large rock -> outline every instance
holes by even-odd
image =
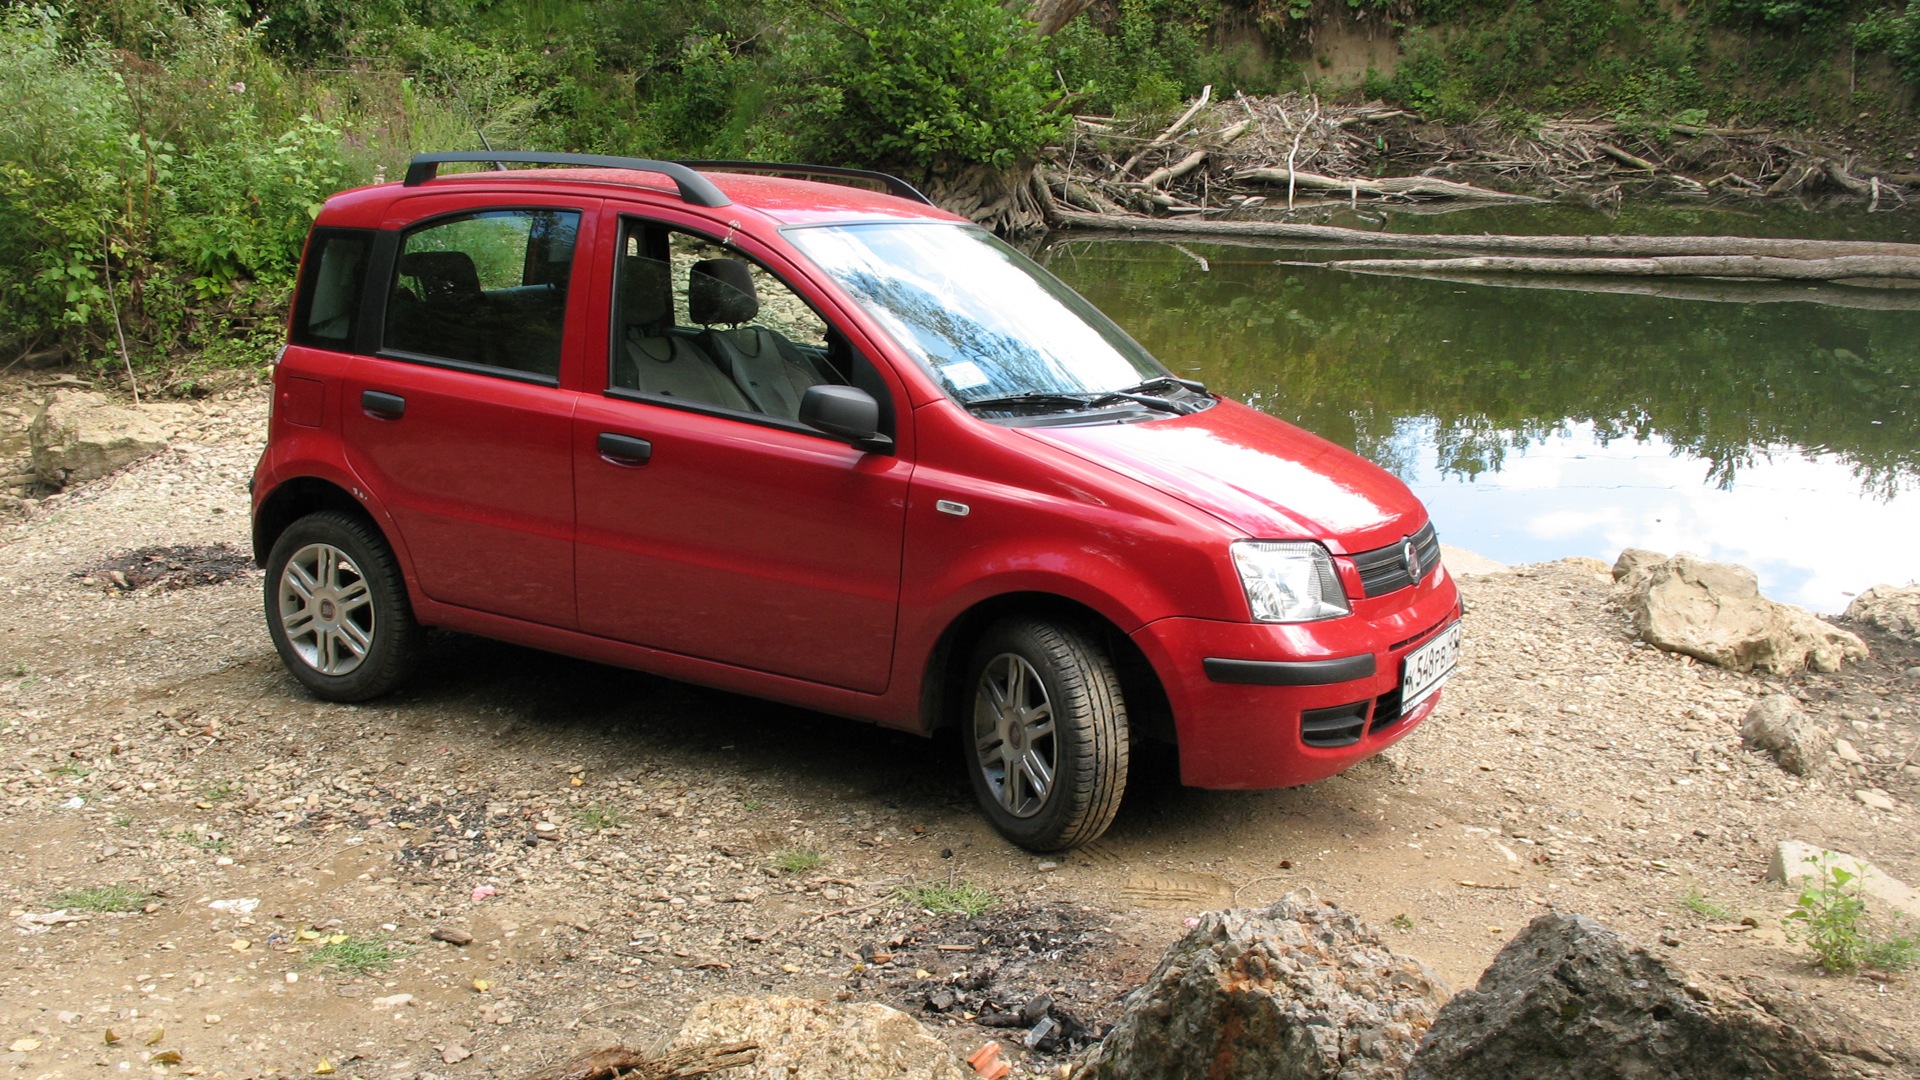
[[[1831,733],[1813,722],[1795,698],[1786,694],[1771,694],[1762,698],[1750,707],[1741,724],[1742,741],[1747,747],[1767,751],[1785,771],[1800,776],[1810,775],[1824,764],[1826,750],[1831,742]]]
[[[1133,995],[1121,1020],[1075,1075],[1080,1080],[1396,1080],[1447,993],[1439,979],[1415,959],[1393,953],[1356,918],[1301,891],[1263,909],[1209,913],[1167,953],[1144,987]]]
[[[1895,636],[1911,641],[1920,642],[1920,586],[1898,587],[1887,585],[1876,585],[1859,594],[1849,605],[1845,612],[1847,618],[1873,626]]]
[[[171,434],[158,416],[147,410],[114,405],[101,394],[83,391],[56,390],[30,422],[28,433],[32,467],[40,483],[57,488],[94,480],[164,448]]]
[[[720,997],[697,1004],[667,1050],[671,1051],[743,1040],[759,1044],[755,1063],[724,1075],[734,1080],[979,1080],[967,1065],[911,1016],[879,1003],[840,1003],[788,997]]]
[[[1825,672],[1837,671],[1844,660],[1866,657],[1866,645],[1856,635],[1828,624],[1803,609],[1761,597],[1754,574],[1742,566],[1712,562],[1684,553],[1668,558],[1638,549],[1627,549],[1615,565],[1614,601],[1631,617],[1636,633],[1649,644],[1737,671],[1761,670],[1780,676],[1808,667]]]
[[[1406,1080],[1743,1080],[1754,1077],[1788,1077],[1810,1080],[1848,1075],[1833,1066],[1802,1028],[1777,1019],[1752,1000],[1726,986],[1685,982],[1654,956],[1584,916],[1552,914],[1539,917],[1501,951],[1474,989],[1460,993],[1442,1009],[1406,1072]]]

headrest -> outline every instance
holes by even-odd
[[[640,255],[623,256],[620,278],[619,309],[621,322],[629,331],[638,327],[646,337],[657,333],[662,323],[670,321],[672,300],[668,287],[670,276],[666,263]]]
[[[732,259],[711,259],[694,263],[689,276],[689,313],[692,321],[704,325],[723,323],[741,324],[754,320],[759,308],[749,265],[743,261]]]
[[[484,299],[474,262],[467,253],[455,251],[418,251],[404,254],[399,261],[399,274],[416,279],[419,286],[420,299],[429,305],[465,309],[479,306]]]

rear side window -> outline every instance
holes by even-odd
[[[291,338],[295,344],[342,350],[352,347],[374,234],[363,230],[317,229],[313,235],[293,319]]]
[[[579,212],[530,209],[491,211],[438,221],[405,234],[388,289],[383,349],[552,378],[558,374],[570,274],[580,217]]]

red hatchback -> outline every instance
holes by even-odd
[[[327,201],[312,230],[275,386],[269,441],[254,478],[254,536],[270,633],[290,672],[321,698],[353,702],[394,689],[418,656],[423,626],[442,626],[922,733],[955,725],[981,807],[1005,837],[1036,851],[1069,847],[1098,837],[1116,813],[1132,755],[1175,746],[1184,783],[1215,789],[1308,784],[1395,742],[1430,713],[1458,652],[1460,602],[1423,507],[1397,479],[1344,449],[1173,375],[1095,308],[1021,254],[893,178],[824,168],[480,152],[416,157],[404,182],[345,192]],[[544,168],[437,175],[454,161],[534,164]],[[880,185],[880,190],[793,178],[824,175]]]

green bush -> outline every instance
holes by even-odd
[[[1048,107],[1056,88],[1028,23],[991,0],[846,0],[842,21],[832,22],[815,44],[819,86],[803,112],[803,149],[821,159],[863,163],[906,164],[928,169],[943,163],[975,162],[1003,168],[1039,149],[1059,131],[1059,116]]]

